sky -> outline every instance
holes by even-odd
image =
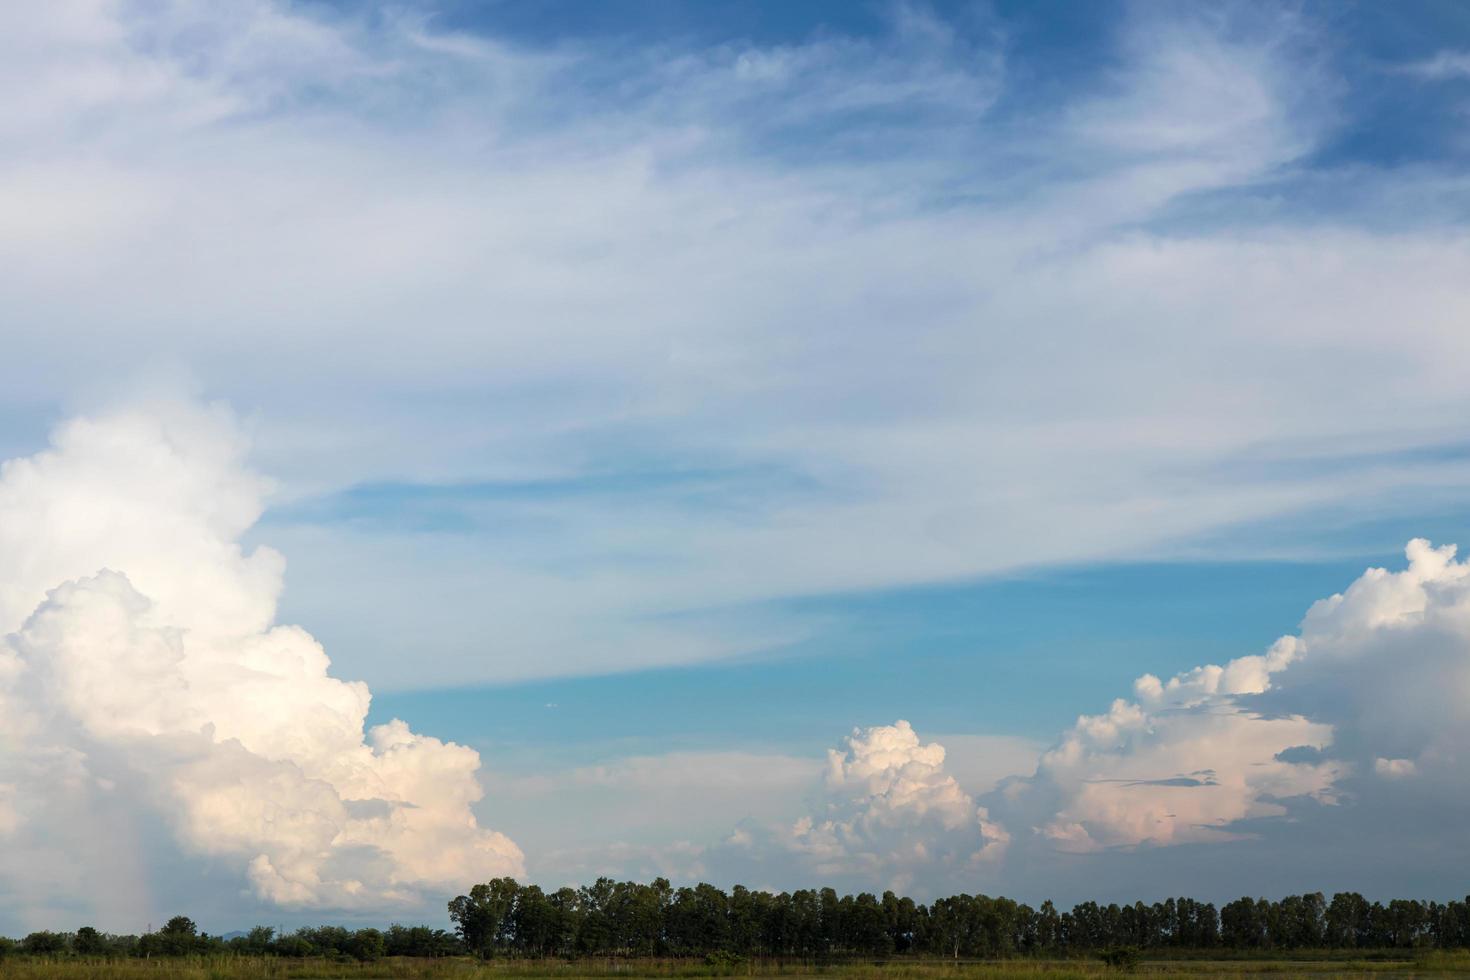
[[[1006,894],[1028,903],[1353,890],[1374,896],[1461,897],[1470,794],[1470,573],[1453,548],[1470,542],[1470,233],[1470,10],[1458,2],[1223,4],[941,2],[62,0],[0,11],[0,935],[89,924],[134,933],[184,908],[211,932],[263,923],[445,921],[444,899],[501,873],[552,886],[611,876],[763,887]]]

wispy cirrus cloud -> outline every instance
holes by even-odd
[[[1470,51],[1456,50],[1441,50],[1431,57],[1402,67],[1400,70],[1407,74],[1429,81],[1445,81],[1470,78]]]
[[[255,417],[263,466],[281,478],[280,521],[257,533],[299,557],[287,612],[337,632],[365,677],[402,687],[679,664],[782,646],[813,627],[761,608],[772,599],[956,579],[1059,563],[1172,554],[1227,527],[1340,505],[1378,513],[1393,500],[1465,486],[1464,466],[1427,452],[1423,466],[1333,474],[1252,469],[1249,462],[1326,444],[1345,456],[1462,441],[1463,395],[1447,379],[1462,356],[1465,238],[1457,225],[1373,230],[1399,182],[1390,171],[1331,174],[1358,193],[1356,209],[1298,222],[1291,188],[1316,186],[1310,158],[1348,111],[1311,18],[1245,6],[1204,13],[1135,9],[1101,39],[1095,67],[1041,87],[1004,21],[959,24],[916,5],[897,7],[878,34],[830,32],[772,43],[578,38],[539,44],[444,27],[422,11],[335,14],[268,3],[118,7],[78,2],[7,12],[5,84],[33,93],[0,122],[7,158],[0,176],[0,283],[9,298],[5,399],[17,411],[104,398],[130,366],[166,357]],[[710,473],[709,493],[627,492],[636,474]],[[440,657],[408,667],[394,653],[426,620]],[[531,487],[527,495],[455,494],[453,488]],[[1220,199],[1234,219],[1197,218],[1200,202]],[[423,604],[409,617],[391,597],[408,587]]]

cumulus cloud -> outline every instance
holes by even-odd
[[[1059,850],[1086,851],[1115,846],[1158,845],[1229,840],[1236,836],[1228,827],[1243,819],[1285,814],[1277,799],[1305,795],[1329,800],[1337,768],[1329,763],[1286,762],[1277,756],[1297,746],[1319,747],[1330,740],[1332,728],[1297,717],[1265,719],[1235,706],[1227,696],[1206,695],[1189,704],[1159,699],[1138,703],[1115,701],[1107,714],[1082,717],[1056,748],[1044,754],[1035,779],[1059,800],[1057,811],[1036,830]]]
[[[902,890],[921,880],[927,888],[939,881],[960,881],[1003,857],[1010,835],[944,770],[945,748],[936,742],[923,743],[908,721],[898,720],[894,725],[855,729],[837,749],[830,749],[820,791],[808,814],[787,825],[743,825],[709,855],[710,864],[731,874],[762,875],[784,882],[855,882],[861,887],[880,885]]]
[[[1351,834],[1359,845],[1426,831],[1425,820],[1443,819],[1442,826],[1426,828],[1435,847],[1454,847],[1444,828],[1470,812],[1465,746],[1470,743],[1470,565],[1454,560],[1455,548],[1416,539],[1406,547],[1407,567],[1397,572],[1370,568],[1345,591],[1313,604],[1296,635],[1281,637],[1265,653],[1189,670],[1165,681],[1148,674],[1136,681],[1133,700],[1117,699],[1105,714],[1084,716],[1043,756],[1033,777],[1011,780],[985,799],[1009,825],[1029,830],[1028,846],[1073,852],[1221,843],[1269,835],[1276,817]]]
[[[470,807],[481,798],[476,751],[413,732],[400,720],[364,729],[371,695],[364,684],[334,679],[326,652],[304,629],[274,622],[285,562],[268,547],[245,551],[238,541],[259,515],[268,484],[244,466],[244,440],[227,412],[179,403],[74,420],[57,429],[50,448],[0,467],[0,801],[0,881],[30,907],[82,902],[97,891],[95,858],[81,842],[100,832],[121,853],[139,846],[127,837],[136,825],[161,826],[172,849],[228,868],[258,900],[278,905],[341,908],[404,905],[475,878],[522,871],[522,852],[504,835],[477,826]]]
[[[1278,712],[1294,707],[1334,727],[1331,755],[1362,775],[1379,768],[1376,759],[1401,776],[1415,771],[1427,785],[1455,793],[1468,805],[1465,745],[1470,744],[1470,565],[1455,559],[1457,547],[1415,539],[1406,546],[1407,567],[1399,571],[1371,568],[1343,592],[1315,603],[1301,624],[1301,654],[1261,698],[1263,709]]]

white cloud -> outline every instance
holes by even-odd
[[[363,731],[370,698],[366,685],[332,678],[326,653],[304,629],[273,623],[284,561],[270,549],[242,550],[237,540],[260,513],[266,483],[242,465],[243,440],[225,412],[178,404],[73,421],[59,428],[51,449],[0,468],[0,636],[0,850],[0,883],[30,912],[107,895],[104,916],[147,897],[139,870],[100,860],[84,842],[97,834],[121,854],[142,848],[133,827],[164,825],[172,852],[204,858],[230,869],[257,899],[282,906],[406,908],[473,878],[522,871],[522,853],[507,837],[477,826],[470,807],[480,799],[475,751],[412,732],[399,720]],[[186,895],[199,881],[175,883]]]
[[[1135,683],[1136,701],[1116,700],[1106,714],[1082,717],[1042,758],[1033,777],[1010,781],[985,799],[1013,829],[1028,825],[1035,846],[1072,852],[1228,842],[1271,835],[1274,817],[1334,828],[1362,846],[1387,847],[1386,838],[1417,834],[1415,846],[1455,850],[1452,838],[1469,803],[1464,746],[1470,741],[1470,566],[1454,560],[1455,549],[1416,540],[1407,545],[1408,567],[1398,572],[1370,568],[1344,592],[1312,605],[1298,635],[1282,637],[1265,654],[1189,670],[1165,682],[1146,674]],[[1433,868],[1405,868],[1422,876]]]
[[[1011,836],[944,769],[945,749],[936,742],[922,743],[910,724],[902,719],[893,725],[854,730],[839,749],[830,750],[822,790],[809,813],[788,824],[743,823],[721,845],[706,854],[707,862],[734,880],[774,881],[789,887],[811,886],[814,882],[888,887],[901,890],[917,884],[930,891],[940,883],[966,880],[1002,859]]]
[[[1344,592],[1315,603],[1302,623],[1301,641],[1305,652],[1263,699],[1272,710],[1294,704],[1335,728],[1334,754],[1366,773],[1378,758],[1412,763],[1426,783],[1454,793],[1464,786],[1465,745],[1470,743],[1470,588],[1470,566],[1455,559],[1455,545],[1436,547],[1419,538],[1406,546],[1407,567],[1397,572],[1370,568]]]
[[[1106,847],[1195,843],[1234,839],[1231,825],[1246,819],[1284,815],[1279,799],[1306,795],[1331,801],[1331,787],[1340,770],[1329,763],[1318,764],[1279,762],[1277,755],[1297,746],[1319,746],[1331,740],[1331,728],[1296,717],[1265,720],[1210,697],[1185,707],[1158,703],[1144,707],[1119,700],[1107,715],[1083,717],[1057,747],[1043,756],[1035,779],[1061,798],[1061,807],[1035,830],[1060,850],[1088,851]]]

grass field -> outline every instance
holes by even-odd
[[[565,980],[627,978],[780,977],[837,980],[1066,980],[1125,976],[1209,978],[1244,977],[1433,977],[1470,976],[1470,953],[1430,953],[1414,958],[1349,958],[1337,956],[1279,958],[1142,960],[1134,969],[1123,971],[1089,960],[1013,960],[992,962],[900,961],[822,966],[795,962],[761,961],[715,966],[696,961],[599,959],[479,962],[467,959],[432,960],[390,959],[368,964],[248,957],[135,960],[36,959],[14,958],[0,962],[2,980],[537,980]]]

